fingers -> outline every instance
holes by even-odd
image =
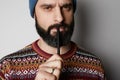
[[[54,54],[52,57],[47,60],[47,62],[55,60],[59,60],[63,61],[63,60],[58,54]]]
[[[43,67],[39,68],[39,71],[45,71],[52,74],[54,72],[54,68],[48,67]]]
[[[50,58],[44,63],[39,66],[38,73],[37,72],[35,80],[59,80],[59,77],[61,72],[63,60],[62,59],[59,55],[56,54],[54,55]]]
[[[52,74],[45,71],[38,71],[36,76],[35,79],[36,80],[57,80],[56,76]]]
[[[42,73],[43,74],[44,73],[44,75],[48,76],[48,77],[51,76],[51,74],[56,77],[56,79],[59,79],[60,73],[61,72],[61,69],[53,68],[52,67],[41,67],[41,68],[39,68],[39,71],[38,71],[40,75]],[[52,80],[51,78],[50,80]],[[45,73],[44,72],[45,72]]]
[[[49,61],[48,63],[48,61],[43,64],[40,65],[40,67],[49,67],[61,69],[62,67],[62,61],[60,60],[52,60],[54,61]]]
[[[60,75],[61,71],[60,69],[54,69],[53,74],[54,75],[56,76],[57,80],[59,80]]]
[[[50,74],[54,75],[58,80],[61,72],[61,69],[57,68],[49,67],[43,66],[45,67],[40,67],[39,69],[39,73],[42,72],[46,72],[47,75],[47,73]],[[50,80],[51,80],[51,79],[50,78]]]
[[[54,55],[50,58],[43,64],[42,64],[38,67],[49,67],[61,69],[62,68],[63,60],[59,55],[56,54]]]

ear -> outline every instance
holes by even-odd
[[[33,15],[34,19],[37,19],[36,10],[34,13],[34,17]]]
[[[36,16],[36,12],[34,12],[34,16],[33,16],[35,20]]]

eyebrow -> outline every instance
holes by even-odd
[[[73,4],[71,3],[67,3],[62,5],[63,7],[68,6],[73,6]]]
[[[55,5],[53,4],[45,3],[41,5],[39,6],[41,7],[43,7],[48,6],[53,7]]]

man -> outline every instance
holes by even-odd
[[[0,80],[104,80],[104,71],[101,65],[101,63],[99,59],[95,56],[88,52],[82,49],[77,47],[75,43],[71,41],[71,37],[73,32],[74,26],[74,14],[76,7],[76,0],[29,0],[29,1],[31,16],[35,19],[36,23],[35,22],[37,31],[41,38],[24,48],[16,52],[6,56],[0,60]],[[58,50],[57,47],[59,46],[60,48],[60,54],[57,54]],[[58,36],[58,32],[59,34],[59,39]]]

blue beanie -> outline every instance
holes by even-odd
[[[31,16],[34,17],[34,9],[36,4],[38,0],[29,0],[29,7]],[[76,9],[76,0],[74,0],[74,6],[73,4],[74,8],[74,13]]]

